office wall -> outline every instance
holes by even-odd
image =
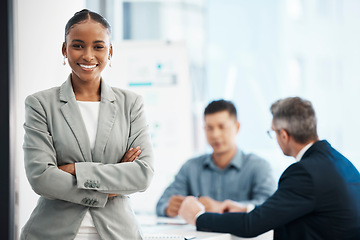
[[[15,28],[15,62],[16,94],[16,126],[17,131],[16,136],[16,176],[18,224],[19,230],[25,224],[36,203],[38,197],[32,190],[26,179],[23,162],[23,154],[22,147],[24,131],[22,127],[24,120],[24,101],[27,95],[48,88],[59,85],[65,80],[70,72],[69,66],[62,66],[63,58],[61,52],[61,48],[64,37],[64,30],[66,22],[75,12],[80,10],[85,7],[85,2],[81,0],[63,0],[59,1],[37,0],[17,0],[14,2]]]
[[[358,29],[360,25],[360,0],[256,0],[251,1],[243,0],[208,0],[207,5],[207,75],[207,80],[210,99],[223,97],[234,101],[238,107],[240,120],[242,125],[238,139],[239,146],[247,152],[251,151],[261,155],[271,163],[277,178],[289,164],[293,163],[293,158],[284,157],[276,142],[267,137],[266,132],[271,125],[270,105],[277,99],[290,96],[300,96],[310,100],[314,105],[318,119],[318,131],[320,139],[327,139],[337,149],[350,159],[359,170],[360,168],[360,151],[358,147],[360,112],[358,111],[360,80],[359,56],[360,52],[360,37]]]

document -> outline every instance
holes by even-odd
[[[183,219],[179,217],[172,218],[166,217],[157,217],[157,224],[176,224],[183,225],[187,224],[184,219]]]
[[[181,235],[157,234],[145,234],[144,236],[144,240],[163,240],[167,239],[172,240],[189,240],[197,238],[194,236],[185,236]]]

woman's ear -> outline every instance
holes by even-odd
[[[109,53],[109,60],[112,58],[113,54],[113,49],[112,44],[110,44]]]
[[[62,55],[65,56],[67,55],[66,47],[66,43],[64,42],[63,41],[62,48]]]

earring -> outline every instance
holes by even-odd
[[[63,65],[66,65],[66,61],[65,60],[67,56],[65,55],[64,54]]]
[[[111,64],[111,57],[109,56],[108,60],[109,58],[109,67],[113,66]]]

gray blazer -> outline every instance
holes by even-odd
[[[71,76],[61,86],[36,93],[27,97],[25,103],[26,110],[25,125],[24,150],[25,168],[28,180],[33,189],[40,197],[36,207],[22,230],[21,239],[49,240],[54,239],[74,239],[77,233],[85,213],[89,209],[96,228],[102,239],[126,240],[131,239],[142,239],[140,229],[130,204],[128,194],[143,191],[148,187],[153,175],[153,155],[141,96],[128,91],[109,87],[101,80],[101,100],[98,127],[95,146],[92,154],[86,129],[72,89]],[[129,148],[139,146],[143,149],[140,158],[134,162],[120,163],[123,156]],[[76,177],[59,169],[58,166],[75,162]],[[118,196],[108,199],[109,192],[119,194]]]

